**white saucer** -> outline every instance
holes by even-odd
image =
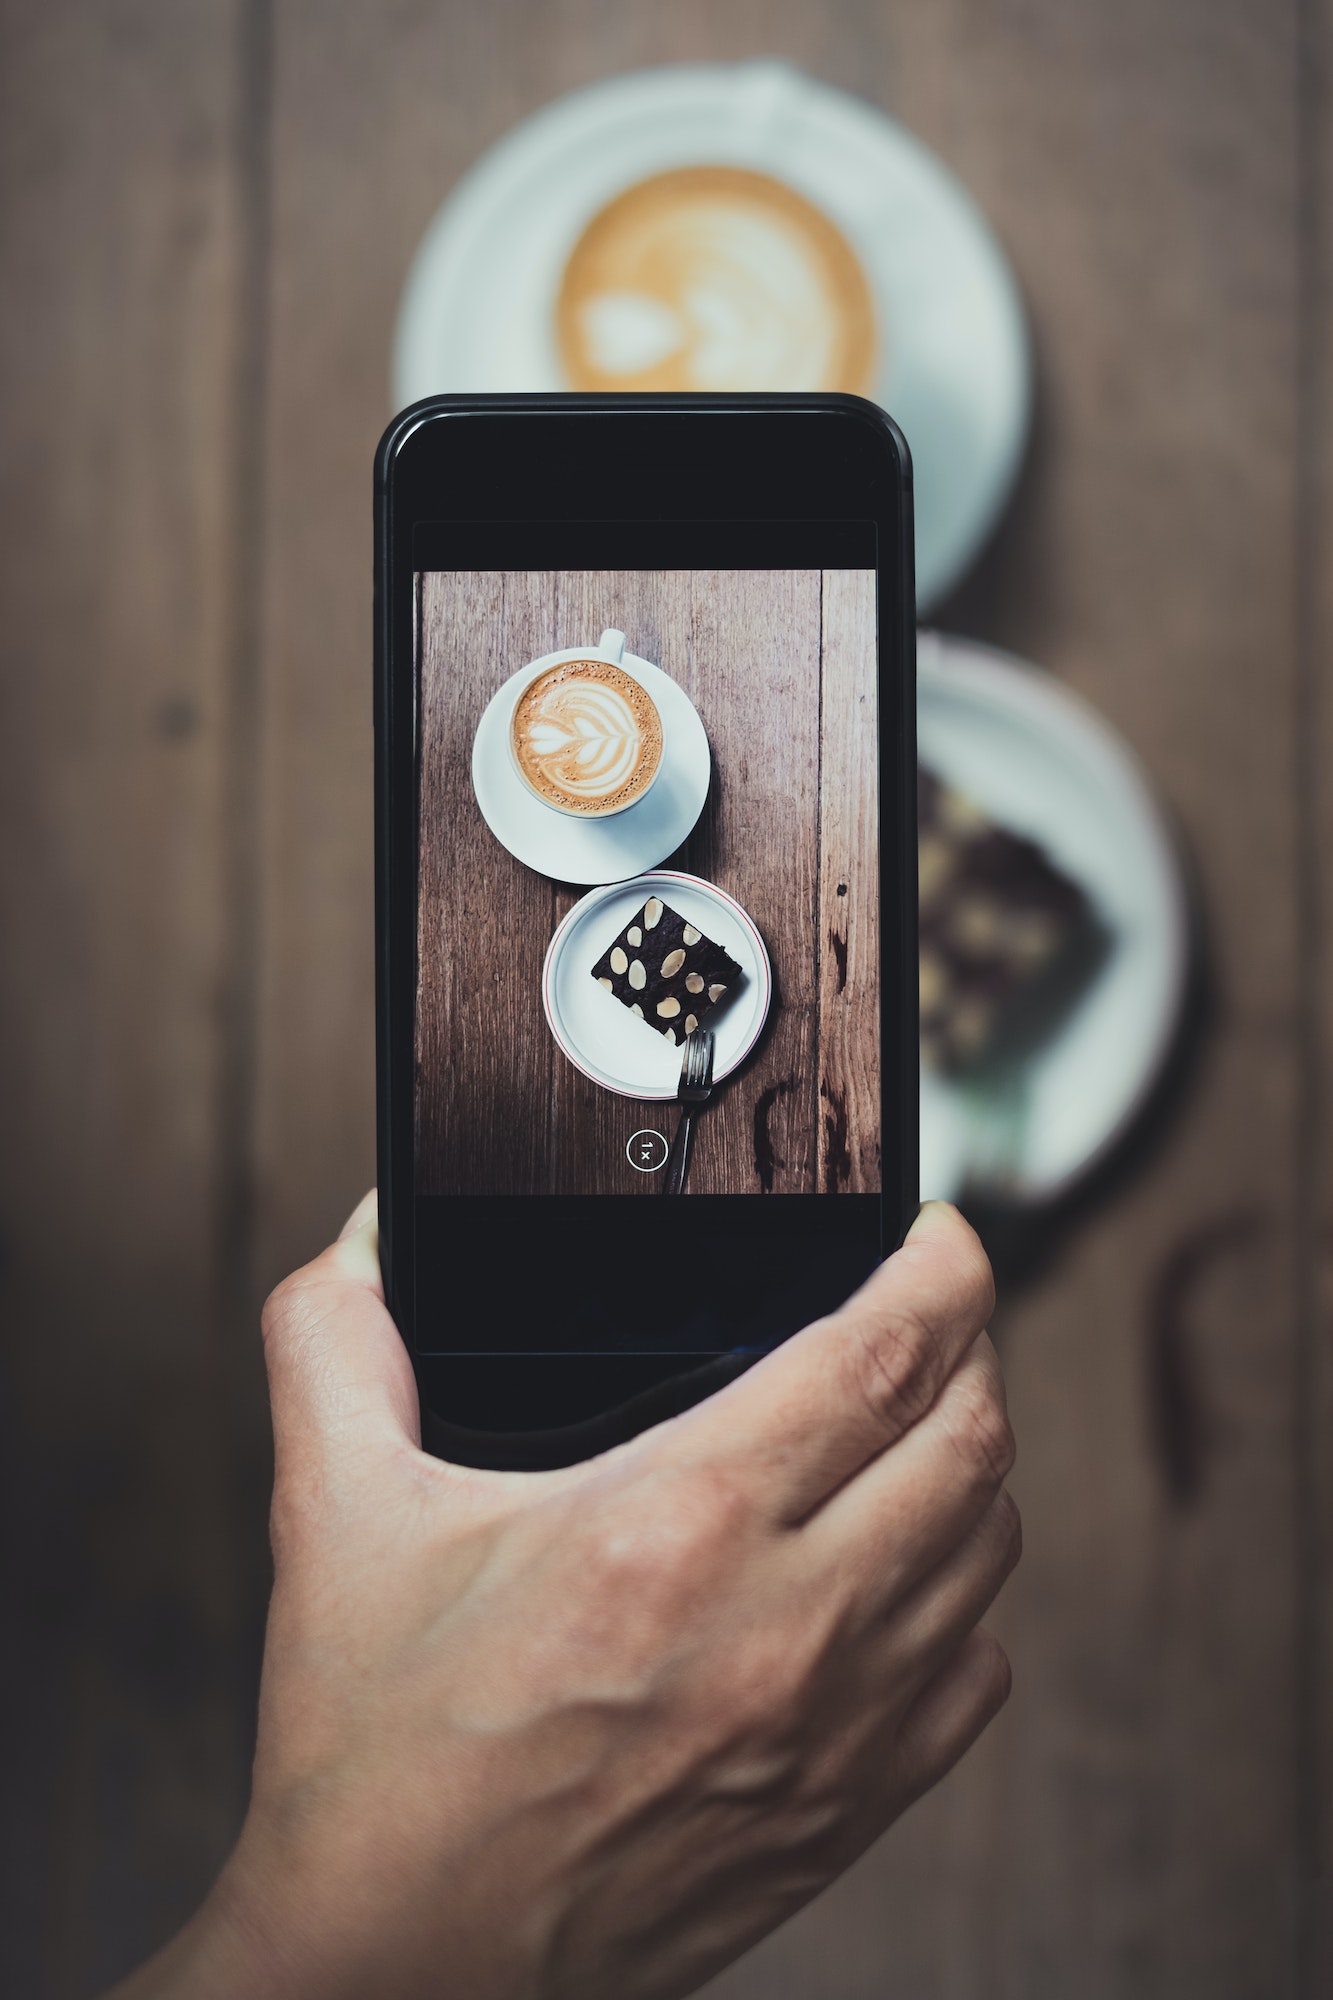
[[[539,800],[515,771],[509,745],[510,722],[521,691],[546,668],[564,657],[578,657],[583,649],[565,650],[529,662],[503,684],[484,711],[473,741],[472,778],[478,805],[491,831],[519,861],[552,879],[576,883],[613,883],[651,868],[675,851],[693,830],[706,800],[711,774],[711,756],[704,726],[685,691],[656,665],[625,652],[621,664],[650,693],[662,717],[664,741],[663,761],[649,793],[637,804],[609,818],[586,820],[563,814]]]
[[[926,1074],[922,1086],[921,1184],[923,1197],[954,1198],[965,1184],[1031,1204],[1061,1194],[1107,1150],[1140,1108],[1160,1070],[1178,1021],[1187,976],[1189,913],[1175,843],[1136,756],[1095,710],[1049,675],[988,647],[924,632],[918,642],[918,730],[921,762],[969,796],[999,825],[1032,839],[1088,893],[1111,939],[1101,972],[1053,1037],[1001,1087],[969,1086]]]
[[[543,1002],[553,1037],[565,1056],[590,1079],[616,1094],[642,1100],[674,1100],[679,1082],[683,1051],[637,1019],[593,979],[591,969],[647,897],[655,892],[728,952],[743,969],[732,996],[707,1023],[715,1032],[714,1081],[718,1082],[734,1071],[751,1051],[763,1027],[771,999],[771,970],[764,942],[749,916],[733,898],[702,879],[672,870],[655,870],[634,880],[597,888],[578,902],[558,927],[547,950],[542,981]]]
[[[769,59],[733,65],[670,65],[625,75],[562,97],[513,129],[467,172],[428,228],[407,281],[395,336],[394,393],[400,406],[441,391],[551,391],[565,388],[554,337],[554,304],[566,260],[588,222],[618,191],[660,171],[696,163],[741,165],[786,181],[831,216],[857,252],[871,287],[881,328],[882,363],[871,393],[905,432],[914,458],[917,595],[922,610],[942,597],[971,563],[1004,505],[1022,453],[1030,411],[1030,360],[1021,301],[1008,262],[975,203],[937,158],[880,110]]]

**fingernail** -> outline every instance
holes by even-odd
[[[922,1204],[908,1232],[909,1236],[916,1233],[922,1226],[930,1223],[946,1215],[952,1217],[958,1213],[952,1204],[938,1200],[928,1200]]]
[[[359,1202],[339,1232],[338,1241],[343,1241],[366,1227],[369,1223],[377,1222],[378,1211],[377,1204],[377,1189],[372,1189]]]

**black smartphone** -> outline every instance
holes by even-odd
[[[415,1364],[427,1447],[463,1463],[521,1467],[572,1463],[692,1403],[847,1296],[901,1239],[917,1206],[918,1109],[913,545],[910,455],[884,412],[851,396],[442,397],[406,409],[387,430],[376,459],[375,641],[378,1135],[381,1249],[388,1301]]]

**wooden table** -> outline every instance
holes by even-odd
[[[243,1811],[265,1583],[266,1419],[254,1319],[265,1286],[324,1241],[373,1173],[369,462],[384,420],[393,310],[413,247],[440,198],[485,144],[558,90],[649,61],[777,52],[890,108],[948,161],[995,221],[1028,296],[1039,374],[1034,442],[1006,523],[939,623],[1014,647],[1089,696],[1142,753],[1193,856],[1206,932],[1206,1006],[1179,1087],[1131,1158],[1035,1245],[998,1318],[1016,1428],[1028,1552],[997,1616],[1017,1673],[1011,1706],[974,1755],[822,1901],[715,1986],[729,2000],[866,2000],[875,1995],[1234,2000],[1329,1991],[1329,1223],[1330,641],[1327,493],[1333,462],[1329,0],[839,0],[630,10],[606,0],[358,7],[327,0],[12,0],[0,10],[0,250],[4,647],[1,808],[4,1318],[4,1888],[0,1988],[50,1999],[85,1994],[160,1939],[208,1883]]]
[[[419,584],[421,870],[418,923],[418,1190],[423,1194],[658,1194],[662,1177],[638,1172],[627,1160],[627,1141],[647,1124],[668,1134],[675,1122],[664,1106],[613,1094],[589,1079],[554,1046],[541,1006],[543,962],[552,933],[583,892],[526,867],[502,846],[480,815],[471,782],[472,741],[488,700],[526,661],[624,629],[629,651],[658,665],[688,693],[710,737],[712,776],[702,816],[680,849],[660,859],[716,885],[739,902],[761,931],[774,971],[774,998],[754,1057],[719,1086],[693,1147],[689,1193],[875,1193],[880,1187],[879,1128],[875,587],[874,570],[748,571],[424,573]]]

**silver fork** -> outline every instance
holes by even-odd
[[[663,1193],[679,1195],[683,1192],[689,1161],[694,1119],[698,1108],[708,1102],[713,1089],[714,1036],[712,1030],[697,1030],[686,1039],[677,1096],[682,1112],[668,1158]]]

